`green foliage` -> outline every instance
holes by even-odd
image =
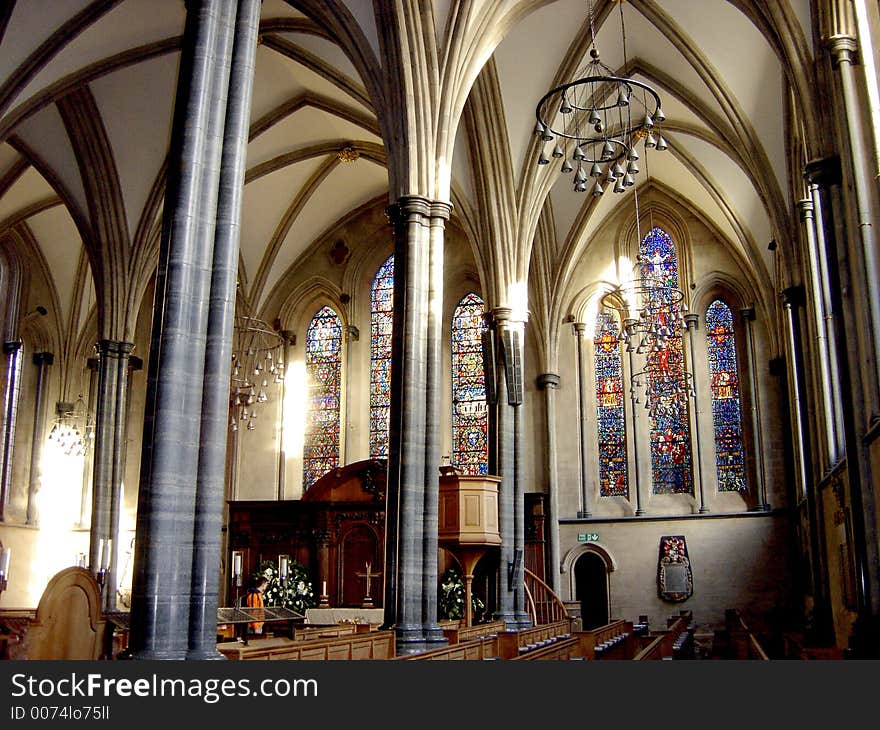
[[[288,564],[288,577],[283,587],[279,581],[277,564],[269,560],[265,560],[260,565],[259,572],[253,577],[262,576],[268,578],[268,584],[263,593],[265,606],[280,606],[304,613],[306,608],[317,606],[317,600],[312,583],[304,566],[296,561],[290,560]]]
[[[441,579],[438,599],[439,619],[463,619],[465,612],[465,584],[460,572],[455,568],[451,568],[446,571]],[[482,621],[485,610],[485,605],[479,597],[472,593],[471,602],[473,622],[478,623]]]

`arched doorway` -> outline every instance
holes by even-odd
[[[578,557],[574,566],[575,590],[575,598],[580,604],[583,630],[589,630],[607,624],[609,620],[607,566],[602,557],[595,552],[587,551]]]

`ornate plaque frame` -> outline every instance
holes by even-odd
[[[693,595],[693,577],[684,536],[661,536],[659,546],[658,569],[657,579],[659,596],[662,600],[672,602],[683,602]]]

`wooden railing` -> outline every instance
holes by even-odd
[[[526,568],[524,578],[527,606],[534,626],[550,624],[569,618],[568,613],[563,602],[543,580]]]

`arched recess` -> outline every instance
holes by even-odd
[[[560,571],[563,576],[567,576],[567,580],[563,579],[562,586],[568,590],[568,600],[574,600],[575,594],[575,585],[574,566],[577,561],[584,553],[591,552],[597,554],[604,562],[609,575],[617,569],[618,565],[612,554],[600,543],[583,543],[569,549],[561,559]],[[566,599],[564,595],[560,598]]]

